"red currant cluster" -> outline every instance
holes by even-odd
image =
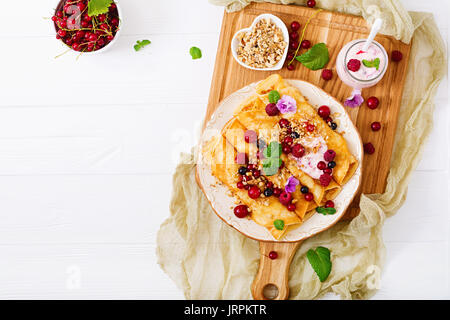
[[[96,51],[104,47],[113,41],[119,29],[120,20],[118,10],[115,3],[111,4],[108,13],[92,17],[88,16],[88,0],[62,0],[57,7],[55,14],[52,18],[57,33],[56,38],[62,41],[73,50],[81,52],[87,52]]]

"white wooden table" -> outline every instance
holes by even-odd
[[[155,239],[160,223],[167,217],[171,190],[171,177],[180,151],[188,151],[194,143],[206,108],[223,10],[204,1],[169,0],[161,1],[135,0],[121,1],[125,22],[122,34],[115,48],[101,56],[77,58],[72,52],[54,60],[63,50],[48,22],[56,0],[3,1],[0,19],[0,298],[30,298],[183,299],[182,294],[156,264]],[[449,298],[449,225],[449,121],[448,84],[445,80],[436,99],[435,128],[428,143],[423,161],[413,176],[407,201],[398,214],[386,222],[384,233],[387,249],[387,260],[381,289],[375,298]],[[448,1],[404,0],[407,9],[434,12],[442,34],[448,42]],[[153,43],[140,53],[133,52],[134,41],[149,38]],[[187,52],[194,45],[202,48],[204,57],[194,62]]]

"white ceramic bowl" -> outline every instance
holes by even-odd
[[[283,21],[278,17],[271,14],[262,14],[256,18],[252,24],[249,28],[241,29],[234,35],[232,40],[231,47],[232,54],[235,60],[242,66],[248,69],[254,70],[265,71],[273,71],[282,69],[286,59],[288,53],[289,45],[289,33],[287,28]],[[283,34],[284,40],[287,44],[282,58],[274,67],[270,68],[257,68],[251,67],[240,61],[237,55],[237,51],[239,44],[238,35],[243,32],[247,32],[253,29],[260,20],[268,18],[275,23],[277,27],[281,29]]]
[[[80,54],[80,53],[84,55],[93,55],[103,53],[110,49],[117,41],[123,27],[123,17],[120,5],[118,0],[114,0],[115,5],[116,4],[118,12],[119,18],[119,29],[116,34],[113,40],[108,44],[104,47],[99,50],[95,51],[87,52],[89,51],[83,52],[79,52],[72,49],[70,50],[73,52]],[[67,48],[69,47],[61,41],[59,40],[64,47]],[[61,1],[62,0],[58,0],[55,8],[58,8],[57,7]],[[52,24],[52,26],[54,26],[54,22],[50,20]]]

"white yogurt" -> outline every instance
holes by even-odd
[[[310,137],[304,138],[299,142],[302,144],[306,151],[304,156],[300,158],[295,158],[291,153],[290,157],[296,161],[298,166],[300,170],[307,174],[314,179],[319,179],[323,172],[323,171],[317,168],[317,164],[321,161],[324,161],[324,155],[328,148],[326,143],[323,137]]]

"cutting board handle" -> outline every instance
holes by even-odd
[[[287,300],[289,297],[289,291],[288,280],[290,265],[295,254],[301,242],[289,243],[265,242],[260,242],[260,263],[258,272],[253,282],[251,289],[254,300]],[[278,256],[276,259],[270,259],[268,254],[272,251],[276,252]]]

